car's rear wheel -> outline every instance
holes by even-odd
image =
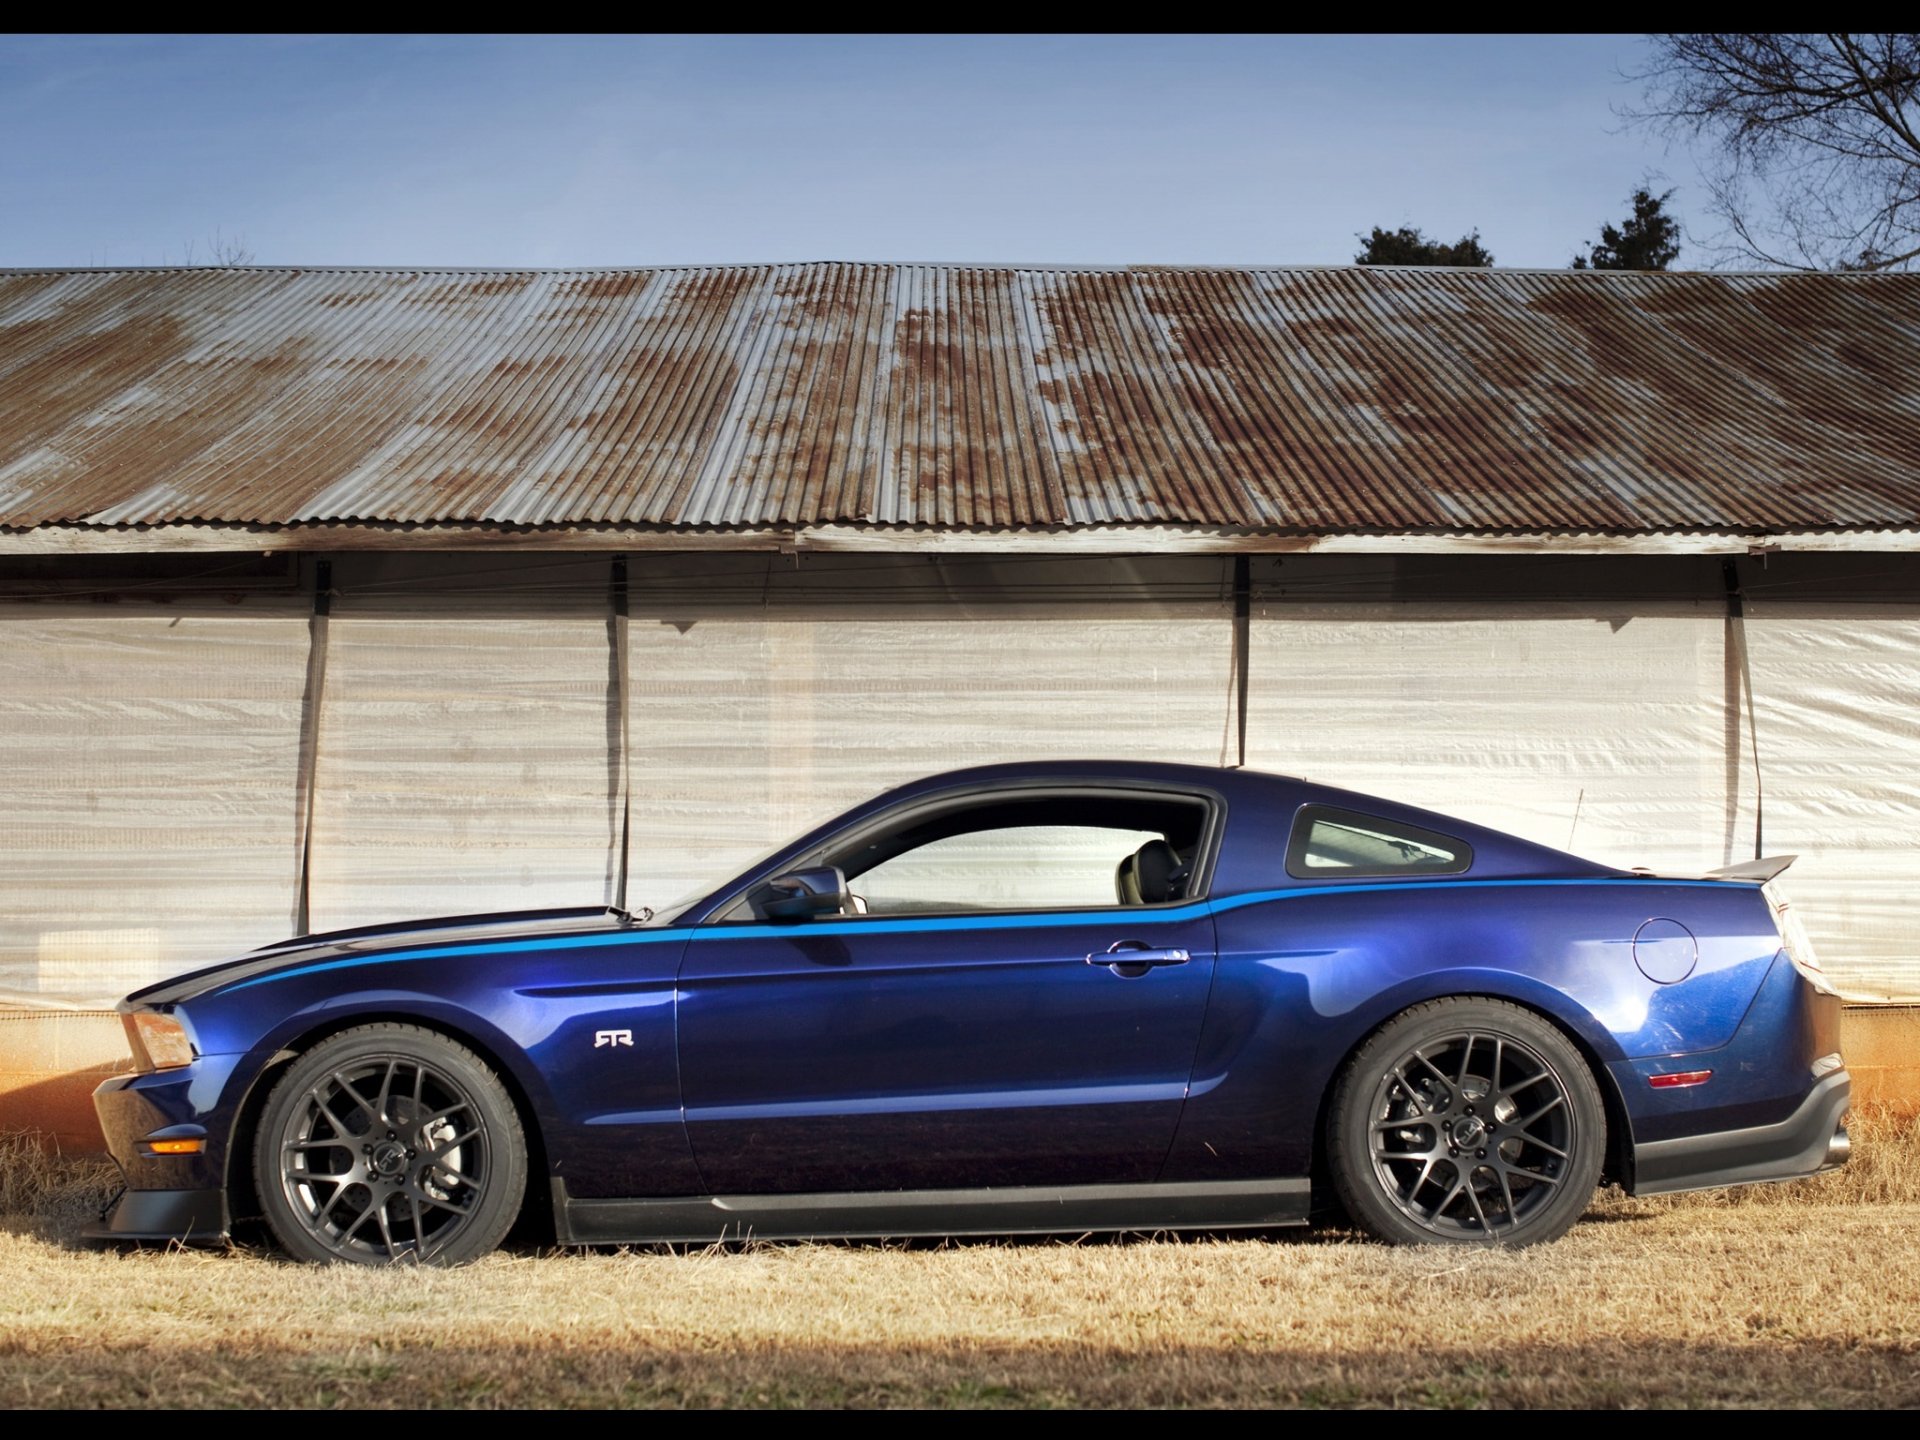
[[[255,1178],[263,1212],[277,1240],[296,1259],[379,1264],[404,1261],[457,1265],[496,1249],[518,1213],[528,1173],[525,1137],[513,1101],[494,1072],[474,1052],[443,1035],[415,1026],[382,1022],[333,1035],[293,1062],[267,1101],[255,1136]]]
[[[1415,1006],[1392,1019],[1362,1045],[1338,1078],[1329,1108],[1329,1161],[1336,1189],[1355,1224],[1388,1243],[1537,1243],[1561,1237],[1584,1212],[1598,1180],[1605,1147],[1605,1110],[1590,1067],[1564,1034],[1536,1013],[1500,1000],[1453,996]]]

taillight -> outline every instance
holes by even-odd
[[[1823,993],[1835,994],[1820,965],[1809,935],[1777,882],[1769,882],[1761,887],[1786,952],[1800,974]]]

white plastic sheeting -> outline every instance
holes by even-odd
[[[1807,927],[1823,965],[1849,992],[1867,998],[1920,998],[1920,672],[1920,607],[1877,604],[1802,604],[1755,602],[1748,620],[1764,799],[1765,848],[1771,853],[1796,853],[1801,857],[1780,882]]]
[[[1430,807],[1614,865],[1688,875],[1754,857],[1757,819],[1765,853],[1801,856],[1781,883],[1806,922],[1824,966],[1849,995],[1864,999],[1920,997],[1920,943],[1912,903],[1920,862],[1920,606],[1885,604],[1813,605],[1750,601],[1744,625],[1753,685],[1750,703],[1740,665],[1739,634],[1722,605],[1588,601],[1259,605],[1251,631],[1249,763]]]
[[[1746,631],[1755,695],[1752,729],[1725,600],[1438,598],[1404,595],[1363,576],[1372,599],[1257,600],[1250,623],[1249,763],[1447,811],[1617,865],[1696,872],[1753,855],[1758,731],[1766,852],[1802,855],[1785,881],[1833,975],[1853,994],[1920,999],[1920,950],[1907,909],[1920,804],[1920,604],[1749,601]],[[630,904],[659,904],[725,876],[770,845],[892,784],[951,766],[1015,759],[1114,756],[1218,764],[1235,754],[1231,561],[717,557],[639,557],[633,562],[625,717],[630,738]],[[221,599],[0,603],[0,1003],[103,1004],[133,986],[287,934],[296,908],[300,747],[311,598],[289,585]],[[309,903],[313,929],[427,914],[608,901],[620,846],[620,727],[606,557],[393,557],[338,560],[320,712]],[[1310,596],[1315,562],[1289,560],[1282,576]]]
[[[1146,599],[1156,578],[1185,594],[1217,584],[1220,566],[1206,562],[1116,573],[1119,567],[1056,566],[1067,599],[1024,598],[1034,566],[970,567],[969,598],[858,598],[831,572],[799,572],[757,608],[707,600],[692,586],[676,604],[637,600],[631,631],[634,838],[630,885],[635,902],[657,904],[728,876],[768,846],[890,786],[942,769],[1021,759],[1114,757],[1220,764],[1230,704],[1231,606],[1224,598]],[[1112,585],[1118,600],[1086,600],[1074,576]],[[981,599],[996,589],[1020,598]]]
[[[109,1003],[128,990],[288,931],[294,888],[299,721],[307,651],[305,598],[253,596],[239,602],[0,605],[0,1002],[68,1005]]]
[[[1725,606],[1539,602],[1271,604],[1256,609],[1250,642],[1249,764],[1428,807],[1619,866],[1694,873],[1751,856],[1751,822],[1744,818],[1738,715],[1729,708]]]
[[[350,556],[335,566],[324,697],[320,714],[310,904],[313,931],[427,915],[608,904],[611,844],[607,563],[569,566],[575,584],[543,585],[548,572],[522,563],[480,560],[420,562]]]

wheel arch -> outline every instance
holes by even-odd
[[[1324,1183],[1331,1194],[1326,1137],[1333,1095],[1340,1079],[1360,1049],[1390,1023],[1417,1006],[1441,999],[1485,999],[1505,1002],[1531,1012],[1565,1037],[1586,1064],[1601,1097],[1606,1126],[1602,1178],[1630,1184],[1633,1151],[1631,1119],[1617,1079],[1591,1035],[1526,987],[1489,982],[1484,976],[1461,977],[1459,984],[1422,987],[1372,1008],[1370,1022],[1360,1028],[1329,1070],[1316,1107],[1311,1140],[1312,1176],[1317,1192]],[[1585,1017],[1595,1032],[1606,1033],[1594,1017]]]
[[[260,1213],[253,1173],[253,1143],[262,1113],[282,1073],[299,1057],[334,1036],[363,1026],[386,1023],[406,1025],[436,1033],[469,1049],[492,1070],[506,1090],[520,1120],[527,1149],[528,1179],[512,1234],[530,1230],[548,1241],[552,1238],[551,1200],[545,1139],[538,1112],[519,1069],[504,1059],[499,1045],[441,1015],[397,1008],[375,1008],[311,1016],[313,1023],[286,1039],[251,1079],[244,1097],[236,1108],[226,1147],[225,1178],[231,1213],[236,1219],[256,1219]]]

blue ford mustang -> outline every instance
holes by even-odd
[[[562,911],[450,919],[300,937],[133,994],[121,1006],[139,1070],[101,1085],[95,1105],[127,1186],[95,1234],[111,1238],[217,1239],[259,1217],[288,1252],[310,1260],[461,1262],[496,1247],[525,1208],[563,1243],[1270,1227],[1306,1221],[1318,1194],[1376,1237],[1393,1242],[1537,1243],[1565,1233],[1605,1174],[1638,1195],[1804,1176],[1845,1161],[1849,1081],[1838,1045],[1838,1003],[1770,880],[1784,862],[1757,862],[1694,880],[1622,872],[1430,812],[1264,773],[1138,763],[1073,762],[976,768],[913,782],[855,808],[697,898],[653,912]]]

